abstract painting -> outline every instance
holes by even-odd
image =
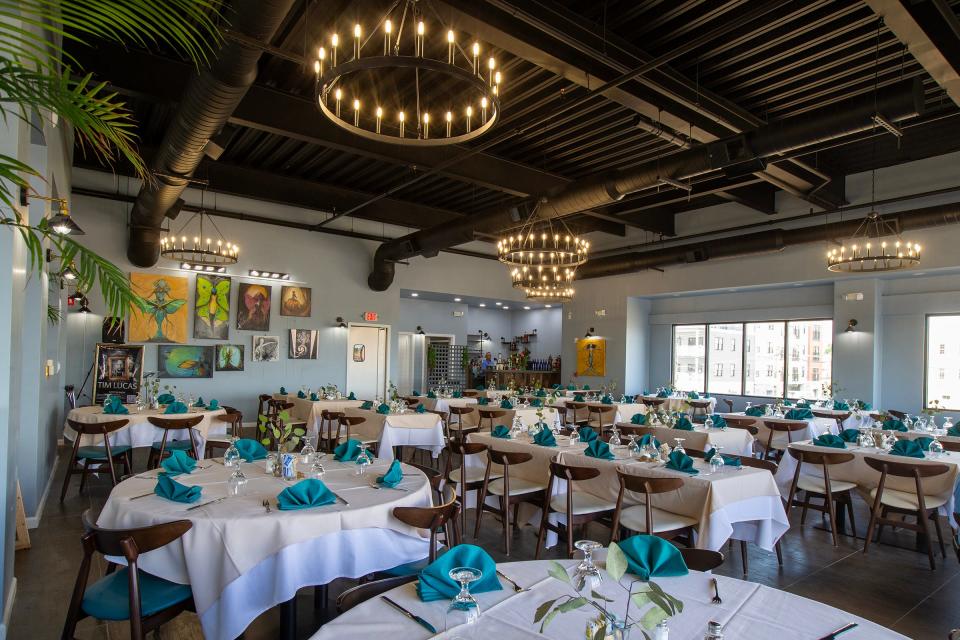
[[[228,371],[244,371],[244,346],[237,344],[218,344],[216,347],[216,365],[215,370],[219,372]]]
[[[289,358],[294,359],[317,359],[318,355],[319,330],[295,329],[291,329],[289,333]]]
[[[306,287],[292,286],[282,286],[281,290],[280,305],[280,316],[306,317],[310,317],[311,313],[311,289]]]
[[[365,344],[353,344],[352,351],[352,358],[354,362],[360,363],[365,362]]]
[[[229,322],[229,312],[231,280],[229,277],[199,273],[196,275],[193,338],[228,340]]]
[[[160,378],[211,378],[214,374],[214,346],[186,345],[158,345],[158,366]]]
[[[253,347],[251,360],[255,362],[279,361],[279,336],[253,336]]]
[[[598,337],[592,337],[590,338],[578,339],[576,343],[577,360],[576,367],[576,375],[581,376],[597,376],[601,377],[605,376],[605,339]]]
[[[131,273],[130,280],[133,291],[142,297],[144,301],[143,305],[130,311],[128,341],[135,342],[185,343],[187,338],[188,311],[186,307],[188,284],[187,278],[167,275],[136,273]]]
[[[100,343],[96,345],[95,356],[96,367],[94,377],[94,403],[100,405],[107,396],[112,394],[120,396],[124,402],[135,402],[140,390],[142,379],[144,345],[133,345]]]
[[[240,330],[263,331],[269,330],[269,326],[271,299],[271,286],[251,283],[239,283],[238,288],[238,300],[236,318],[236,328]]]

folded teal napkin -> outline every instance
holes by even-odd
[[[810,404],[807,402],[797,402],[796,407],[802,409],[810,409]]]
[[[332,504],[336,502],[336,497],[323,482],[317,479],[306,479],[286,488],[277,495],[278,505],[279,510],[298,510]]]
[[[354,392],[351,391],[348,396],[347,399],[350,400],[355,400],[357,399]]]
[[[598,433],[592,428],[588,426],[583,426],[578,429],[579,441],[587,443],[592,442],[598,439]]]
[[[573,400],[575,402],[581,403],[584,402],[584,397],[583,395],[578,393],[574,395]]]
[[[417,592],[422,601],[450,600],[460,592],[460,585],[450,578],[449,574],[452,569],[460,567],[468,567],[481,570],[482,578],[470,584],[471,594],[503,590],[496,573],[496,564],[486,551],[475,545],[461,544],[452,548],[418,573]]]
[[[641,395],[644,396],[648,396],[650,395],[649,390],[645,389],[644,389]]]
[[[219,403],[217,399],[211,399],[206,408],[211,411],[218,410],[220,407]]]
[[[361,405],[361,409],[365,410],[369,410],[373,408],[373,402],[371,401],[364,401]]]
[[[123,405],[121,397],[112,394],[108,399],[108,401],[103,408],[103,413],[112,415],[125,414],[129,413],[128,409]]]
[[[840,411],[848,411],[850,407],[848,403],[837,401],[833,401],[833,410]]]
[[[613,404],[613,400],[611,396],[607,395],[606,395],[601,398],[601,403],[607,405],[611,405]]]
[[[685,414],[681,414],[673,426],[674,429],[689,431],[693,431],[693,425],[690,419]]]
[[[678,548],[666,540],[657,536],[639,534],[617,543],[627,559],[627,571],[645,581],[655,577],[675,577],[687,575],[689,571]]]
[[[287,392],[284,386],[281,386],[280,389],[279,393],[282,395],[287,395]]]
[[[666,468],[694,475],[699,474],[698,470],[694,468],[693,459],[689,456],[679,451],[674,451],[669,454],[668,461],[665,466]]]
[[[785,398],[781,399],[781,404],[785,406],[793,406],[793,401],[789,399]]]
[[[165,393],[157,396],[157,402],[160,404],[170,404],[175,402],[175,396],[169,393]]]
[[[176,400],[174,403],[168,404],[164,412],[166,414],[182,414],[188,412],[188,407],[183,403]]]
[[[590,386],[588,385],[583,385],[582,389],[585,391],[589,391],[590,390]]]
[[[483,391],[485,388],[483,384],[477,384],[476,386],[475,384],[474,390],[479,391]]]
[[[947,428],[946,434],[949,436],[960,437],[960,426],[955,426],[948,429]]]
[[[561,388],[561,384],[557,383],[556,383],[552,385],[552,389],[559,389]]]
[[[501,385],[497,387],[498,392],[499,391],[506,391],[507,389],[505,386]]]
[[[648,433],[649,434],[643,434],[637,441],[641,447],[651,445],[659,449],[661,444],[653,435]]]
[[[889,453],[894,455],[917,458],[924,458],[923,448],[916,440],[902,439],[896,442]]]
[[[933,440],[933,438],[931,437],[922,436],[914,439],[914,441],[918,443],[923,451],[929,451],[929,447]]]
[[[902,432],[906,432],[907,428],[904,423],[900,420],[896,418],[889,418],[883,421],[883,429],[888,430]]]
[[[501,409],[513,409],[514,407],[512,403],[508,400],[505,399],[501,400],[500,405],[499,405]]]
[[[599,439],[595,439],[589,443],[584,452],[587,456],[601,459],[610,460],[614,459],[614,456],[611,451],[608,444]]]
[[[571,384],[569,385],[567,385],[566,390],[570,391],[574,391],[576,390],[576,386]]]
[[[785,418],[789,420],[808,420],[813,419],[813,415],[810,409],[797,408],[788,410],[785,414]]]
[[[432,391],[428,391],[427,396],[428,399],[435,399],[437,398],[436,393]]]
[[[764,407],[755,406],[751,406],[745,410],[745,415],[752,417],[761,417],[765,415]]]
[[[300,399],[306,399],[306,393],[303,391],[301,390],[297,392],[297,397]]]
[[[556,440],[551,430],[545,428],[538,432],[533,438],[533,442],[542,446],[553,447],[557,445]]]
[[[510,439],[511,437],[511,432],[510,428],[505,425],[497,425],[492,429],[491,434],[492,436],[497,438]]]
[[[635,413],[631,418],[631,424],[638,425],[647,425],[647,415],[640,413]]]
[[[334,450],[334,459],[338,461],[355,461],[360,454],[361,450],[361,442],[355,439],[350,439],[338,445]]]
[[[390,406],[385,403],[381,403],[376,410],[377,414],[386,415],[390,413]]]
[[[665,390],[662,390],[656,394],[657,399],[658,398],[668,398],[669,396],[669,392]]]
[[[545,397],[547,396],[547,392],[543,389],[539,389],[533,394],[537,397]]]
[[[812,444],[818,446],[836,448],[845,448],[845,441],[837,435],[828,433],[819,436],[813,439]]]
[[[722,428],[727,426],[726,420],[722,415],[713,413],[710,418],[713,422],[714,428]]]
[[[391,463],[387,471],[384,475],[378,476],[376,480],[378,484],[392,488],[398,485],[402,480],[403,474],[400,462],[395,458]]]
[[[868,411],[872,410],[872,404],[861,400],[857,400],[856,404],[858,409],[862,411]]]
[[[737,456],[720,455],[726,466],[730,466],[740,468],[742,465],[741,459]],[[715,448],[712,448],[704,454],[704,458],[705,462],[709,462],[717,452]]]
[[[625,395],[623,399],[624,404],[625,403],[630,404],[635,402],[635,396],[627,395]]]
[[[318,393],[314,392],[311,392],[310,396],[310,400],[314,402],[319,401],[319,397]]]
[[[839,433],[839,437],[846,443],[857,443],[859,440],[860,431],[856,429],[845,429]]]
[[[191,406],[198,408],[206,408],[206,403],[204,402],[202,397],[198,397],[197,401]]]
[[[543,401],[539,398],[533,398],[530,403],[530,406],[535,408],[539,408],[543,407]]]
[[[478,398],[478,405],[483,406],[487,406],[489,403],[489,399],[486,397],[482,397]]]
[[[181,450],[173,450],[169,456],[160,464],[170,478],[181,474],[188,474],[192,472],[197,465],[196,461]]]
[[[236,441],[235,446],[239,452],[242,459],[247,462],[264,459],[267,457],[267,451],[263,444],[253,439],[243,438]]]
[[[692,391],[687,393],[688,399],[695,400],[701,399],[699,393],[695,391]]]
[[[451,395],[452,398],[462,398],[462,392],[458,391],[454,391]]]
[[[419,397],[421,394],[419,390],[413,390],[411,394],[414,397]]]
[[[421,403],[419,404],[418,404],[415,410],[416,413],[422,414],[426,412],[426,407]]]
[[[200,486],[186,486],[174,480],[167,474],[160,474],[158,478],[154,493],[159,496],[176,502],[187,503],[195,502],[200,499],[202,490]]]

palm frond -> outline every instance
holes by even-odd
[[[25,188],[29,187],[28,176],[39,176],[38,172],[28,165],[10,156],[0,154],[0,201],[12,210],[16,210],[16,199],[10,187]],[[7,217],[1,211],[0,216]]]

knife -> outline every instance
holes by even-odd
[[[206,506],[221,502],[228,498],[225,496],[201,504],[192,506],[186,509],[186,511],[190,511]]]
[[[385,595],[381,595],[381,598],[393,607],[412,620],[416,622],[433,634],[437,633],[436,628],[423,618],[409,611]]]
[[[844,633],[858,627],[858,623],[850,623],[818,639],[819,640],[835,640],[839,636]]]

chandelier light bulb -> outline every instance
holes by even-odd
[[[478,59],[480,52],[480,46],[478,42],[474,42],[471,48],[473,60],[473,72],[475,75],[479,74]]]
[[[501,84],[502,76],[500,71],[496,71],[494,75],[494,83],[497,87]]]
[[[429,113],[424,113],[423,117],[424,129],[424,139],[429,139],[429,129],[430,117]]]
[[[337,33],[333,33],[331,37],[331,64],[334,68],[337,64],[337,51],[339,44],[339,37]]]
[[[385,33],[390,34],[392,31],[392,21],[389,19],[387,19],[384,24],[384,27]]]
[[[358,22],[354,27],[354,37],[358,39],[360,38],[362,34],[362,30],[361,26]]]
[[[362,31],[361,26],[358,22],[357,24],[355,24],[353,32],[354,36],[354,58],[359,60],[360,54],[361,43],[361,39]]]
[[[425,32],[425,26],[423,21],[421,20],[422,21],[418,22],[417,29],[417,34],[421,36],[423,36]]]
[[[446,137],[450,137],[451,133],[452,121],[452,113],[448,110],[445,115],[446,125]]]
[[[320,60],[316,60],[314,63],[314,68],[315,74],[320,75],[321,73],[321,64]]]

